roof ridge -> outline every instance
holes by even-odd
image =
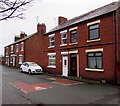
[[[51,33],[53,32],[67,27],[78,23],[89,19],[94,18],[101,15],[114,11],[119,7],[119,4],[120,0],[117,0],[117,1],[110,3],[100,7],[89,12],[83,14],[75,17],[71,19],[70,19],[63,23],[56,26],[47,32],[46,34]]]
[[[36,34],[36,32],[34,33],[29,35],[23,38],[13,42],[13,43],[10,44],[6,46],[5,47],[18,43],[23,41],[27,39]]]
[[[96,11],[106,7],[112,4],[113,6],[114,4],[115,3],[116,3],[120,1],[120,0],[118,0],[115,2],[113,2],[100,7],[90,11],[83,14],[70,19],[66,21],[65,23],[68,21],[70,21],[81,17],[85,16],[90,13],[92,13]]]

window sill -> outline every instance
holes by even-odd
[[[79,43],[77,42],[75,43],[69,43],[69,45],[74,45]]]
[[[54,48],[56,46],[49,46],[51,47],[47,47],[50,48]]]
[[[101,72],[105,70],[103,69],[97,69],[85,68],[86,71],[95,71],[98,72],[96,71]]]
[[[49,68],[56,68],[56,66],[46,66]]]
[[[102,39],[98,38],[100,39],[88,40],[87,39],[87,43],[100,41]]]
[[[61,44],[60,47],[67,46],[67,44]]]

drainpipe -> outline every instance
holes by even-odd
[[[117,51],[116,42],[116,12],[117,11],[113,12],[113,28],[114,40],[114,53],[115,59],[114,57],[115,70],[115,81],[117,84],[117,65],[116,67],[117,63],[117,54],[115,53],[117,53],[116,49]]]

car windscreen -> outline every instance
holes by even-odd
[[[29,63],[29,66],[39,66],[35,63]]]

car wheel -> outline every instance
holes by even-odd
[[[20,67],[20,72],[23,73],[22,67],[21,69]]]
[[[31,70],[30,70],[28,72],[31,76]]]

